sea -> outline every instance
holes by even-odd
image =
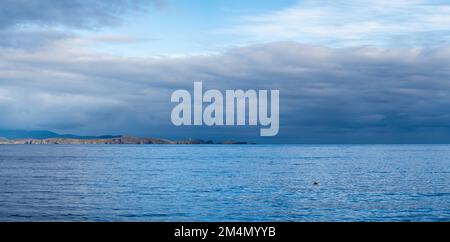
[[[446,221],[450,221],[450,145],[276,145],[0,145],[0,221],[232,221]]]

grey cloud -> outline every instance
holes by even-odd
[[[124,17],[131,14],[148,11],[151,7],[156,8],[163,8],[167,5],[165,0],[57,0],[2,0],[0,4],[0,49],[13,49],[34,50],[48,47],[71,38],[75,39],[84,38],[78,34],[76,30],[96,30],[105,27],[121,24]],[[92,44],[96,42],[115,42],[120,43],[136,41],[129,36],[111,35],[109,36],[97,36],[86,38],[83,40]]]
[[[298,44],[293,42],[281,42],[232,49],[222,54],[173,58],[130,58],[98,55],[65,49],[35,53],[16,51],[0,54],[0,126],[19,128],[39,128],[91,134],[108,133],[120,133],[178,138],[198,137],[215,139],[228,138],[244,139],[260,142],[363,143],[368,142],[450,142],[450,116],[447,111],[450,104],[450,48],[428,49],[383,49],[371,47],[349,48],[330,48]],[[191,90],[194,80],[202,80],[206,89],[279,89],[281,93],[281,126],[279,136],[268,139],[258,137],[259,133],[257,128],[195,127],[173,127],[170,121],[170,111],[173,106],[170,102],[170,92],[181,88]]]
[[[122,15],[131,12],[145,9],[149,6],[155,6],[159,7],[164,5],[163,0],[97,0],[93,1],[89,0],[8,0],[2,0],[0,11],[0,29],[4,28],[15,27],[21,25],[59,26],[84,29],[101,27],[105,25],[114,25],[120,23]]]

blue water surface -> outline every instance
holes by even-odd
[[[450,145],[85,145],[0,145],[0,221],[450,221]]]

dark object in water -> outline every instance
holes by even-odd
[[[318,182],[314,182],[313,185],[319,185],[319,183]]]

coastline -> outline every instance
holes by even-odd
[[[219,142],[215,142],[210,140],[206,141],[201,139],[193,139],[177,141],[167,139],[153,138],[146,138],[127,136],[118,136],[120,137],[108,138],[89,138],[85,139],[81,138],[53,138],[37,139],[33,138],[15,139],[0,139],[0,145],[49,145],[64,144],[79,145],[112,144],[116,145],[117,144],[169,144],[173,145],[182,144],[249,144],[248,142],[242,141],[232,141],[234,140]]]

